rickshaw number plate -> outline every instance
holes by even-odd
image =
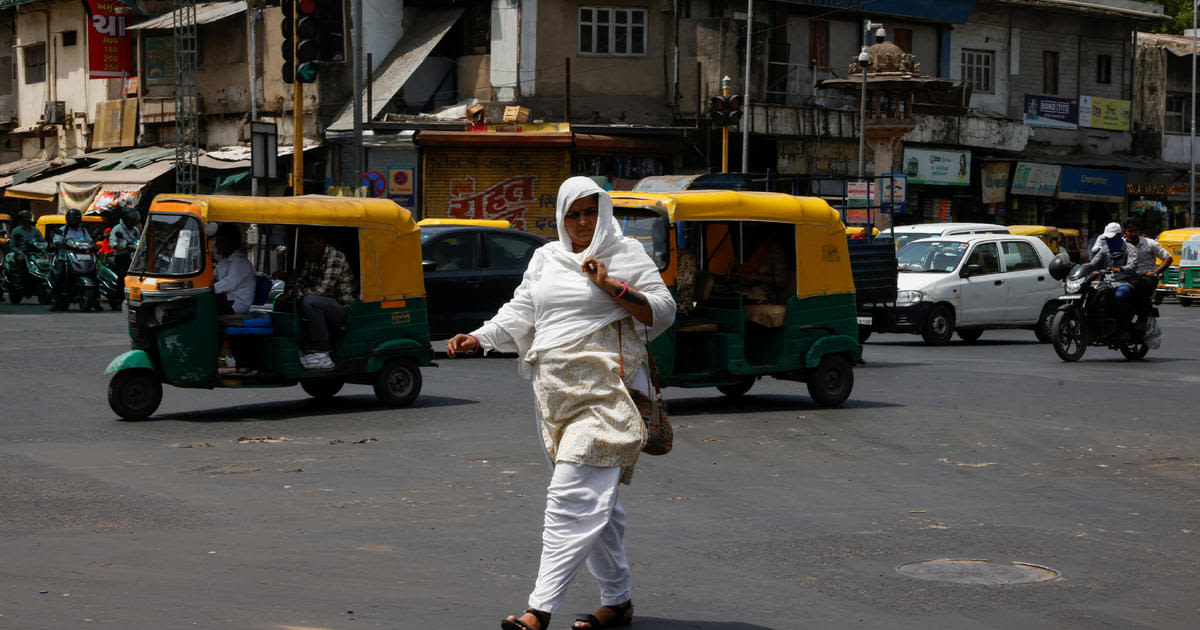
[[[408,311],[400,311],[392,314],[392,323],[394,324],[409,323],[411,320],[411,313]]]
[[[129,298],[131,300],[141,300],[141,287],[133,287],[130,289]]]
[[[873,322],[873,318],[870,316],[857,316],[857,323],[860,325],[871,325]]]

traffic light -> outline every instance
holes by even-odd
[[[293,8],[293,0],[282,0],[281,7],[283,17],[281,21],[281,33],[283,37],[281,52],[284,62],[282,66],[283,81],[290,84],[296,78],[302,83],[314,83],[317,75],[316,63],[320,50],[318,38],[321,31],[317,11],[317,0],[296,0]],[[293,68],[294,60],[299,62],[298,67]]]
[[[321,62],[346,62],[344,9],[342,0],[315,0],[318,29],[317,39],[319,44],[317,60]]]
[[[710,100],[710,111],[712,124],[719,127],[730,126],[738,122],[742,115],[742,98],[739,94],[729,96],[713,96]]]

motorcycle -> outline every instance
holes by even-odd
[[[71,302],[77,303],[81,311],[100,310],[99,299],[98,267],[92,244],[82,241],[68,241],[60,245],[59,256],[65,258],[65,272],[61,280],[64,284],[61,294],[64,303],[58,305],[66,309]],[[55,289],[53,274],[51,274],[50,286],[52,295]]]
[[[1115,287],[1104,279],[1104,274],[1089,264],[1073,266],[1065,277],[1066,294],[1057,299],[1065,302],[1056,311],[1051,324],[1051,342],[1060,359],[1070,362],[1079,361],[1089,346],[1100,346],[1118,350],[1129,360],[1141,360],[1149,350],[1159,348],[1161,332],[1157,325],[1158,309],[1150,305],[1147,311],[1149,315],[1130,327],[1128,337],[1121,338],[1119,322],[1120,313],[1115,298]],[[1051,275],[1056,276],[1052,264]]]
[[[13,304],[18,304],[26,297],[36,297],[40,304],[48,304],[51,298],[50,281],[52,266],[52,258],[45,250],[45,243],[31,246],[25,252],[11,251],[4,257],[4,289],[7,293],[9,301]]]

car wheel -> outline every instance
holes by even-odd
[[[756,378],[747,378],[737,383],[717,386],[717,388],[721,393],[730,398],[736,399],[740,398],[752,388],[755,382]]]
[[[153,414],[161,402],[162,394],[162,385],[157,375],[150,369],[139,368],[119,371],[110,381],[108,392],[108,399],[111,409],[124,420],[129,421],[144,420]]]
[[[374,390],[378,399],[385,404],[402,407],[410,405],[418,396],[422,385],[422,380],[419,368],[413,360],[406,358],[396,358],[387,362],[377,374],[374,383]]]
[[[1073,362],[1079,360],[1084,354],[1089,343],[1088,333],[1085,324],[1075,309],[1071,308],[1057,311],[1051,327],[1052,344],[1059,357],[1064,361]]]
[[[983,330],[981,329],[960,329],[955,332],[959,338],[968,343],[974,343],[981,337]]]
[[[954,332],[954,315],[951,309],[945,305],[936,305],[930,311],[923,329],[921,333],[924,340],[927,344],[940,346],[949,343]]]
[[[872,333],[872,329],[868,326],[859,325],[858,328],[858,335],[860,344],[865,343],[870,337]]]
[[[1120,351],[1127,360],[1142,360],[1148,352],[1149,347],[1145,342],[1126,341],[1121,344]]]
[[[1034,327],[1034,332],[1038,341],[1042,343],[1047,343],[1051,342],[1051,328],[1054,317],[1057,311],[1057,306],[1052,303],[1049,303],[1044,306],[1038,321]]]
[[[810,371],[807,377],[807,387],[811,398],[820,406],[836,406],[842,404],[849,396],[852,390],[854,382],[852,366],[845,356],[837,354],[826,354],[821,359],[818,365]]]
[[[342,388],[344,384],[341,380],[332,378],[328,379],[312,379],[300,381],[300,385],[303,391],[312,397],[318,399],[328,399],[334,397]]]

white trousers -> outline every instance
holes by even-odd
[[[617,605],[631,599],[630,573],[625,554],[624,543],[626,516],[618,501],[618,484],[621,472],[620,467],[601,468],[566,462],[557,462],[548,488],[543,535],[543,546],[538,577],[528,602],[531,608],[555,614],[580,567],[585,561],[590,572],[598,581],[602,605]]]

